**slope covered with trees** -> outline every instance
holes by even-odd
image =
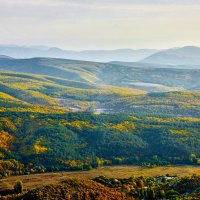
[[[1,168],[4,169],[2,176],[6,176],[10,174],[33,173],[38,172],[79,169],[88,169],[102,165],[123,164],[140,164],[149,166],[154,165],[183,164],[198,164],[200,155],[199,118],[165,118],[136,116],[123,114],[109,115],[96,115],[89,113],[44,114],[28,112],[1,112],[0,130],[2,139],[0,144],[1,154]]]
[[[199,83],[198,76],[199,70],[180,70],[160,69],[156,71],[152,68],[148,70],[115,65],[58,59],[39,58],[19,60],[7,58],[0,61],[0,88],[0,161],[1,177],[17,174],[25,174],[49,171],[90,169],[101,165],[134,164],[149,166],[175,164],[199,164],[200,150],[199,120],[200,114],[200,92],[190,91],[159,93],[151,93],[128,86],[126,81],[141,80],[147,82],[150,78],[152,82],[157,81],[170,87],[176,85],[196,90]]]

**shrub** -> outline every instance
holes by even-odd
[[[23,193],[23,185],[22,181],[16,181],[15,185],[14,186],[14,190],[17,194],[22,193]]]

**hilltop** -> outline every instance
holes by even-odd
[[[176,65],[200,65],[200,47],[190,46],[184,46],[186,47],[178,48],[174,48],[158,52],[149,56],[141,61],[141,62],[157,64]]]

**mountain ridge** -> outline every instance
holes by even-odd
[[[178,65],[200,65],[200,47],[192,46],[183,46],[185,47],[178,48],[174,48],[158,52],[149,56],[144,59],[143,58],[140,62],[156,64]]]
[[[135,61],[140,60],[158,51],[159,50],[153,49],[125,49],[103,50],[86,50],[80,51],[68,50],[64,50],[56,47],[34,46],[26,46],[6,45],[0,45],[0,54],[4,54],[15,58],[22,58],[41,57],[45,57],[62,58],[66,59],[83,60],[101,62],[107,62],[118,59],[124,61],[122,60],[129,61]]]

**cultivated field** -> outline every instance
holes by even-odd
[[[14,184],[16,180],[21,180],[24,184],[25,189],[33,188],[36,187],[47,184],[55,183],[68,178],[88,178],[88,179],[96,177],[102,175],[109,177],[122,178],[127,178],[133,176],[153,176],[171,174],[169,175],[188,176],[195,174],[200,175],[200,167],[196,166],[182,166],[164,167],[148,168],[137,166],[113,166],[111,167],[100,167],[97,169],[92,170],[88,171],[70,172],[48,173],[39,174],[35,174],[19,176],[15,176],[0,180],[0,191],[7,189],[12,189]]]

